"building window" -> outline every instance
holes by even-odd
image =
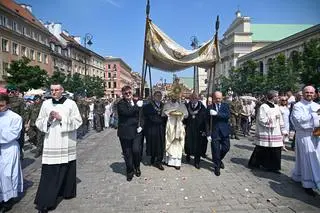
[[[111,88],[111,82],[108,82],[108,88]]]
[[[28,27],[26,30],[26,36],[30,38],[31,34],[31,31]]]
[[[3,62],[2,66],[3,64],[2,68],[3,66],[3,76],[6,76],[7,74],[7,69],[9,69],[9,63]]]
[[[26,27],[23,26],[22,29],[22,34],[25,35],[26,35]]]
[[[113,82],[113,88],[116,88],[117,86],[117,82]]]
[[[17,31],[18,31],[18,26],[16,22],[14,20],[12,23],[12,30]]]
[[[13,42],[12,45],[12,54],[17,55],[19,54],[18,45],[18,44]]]
[[[54,51],[55,49],[55,45],[56,44],[52,43],[49,45],[51,46],[51,50]]]
[[[108,69],[111,69],[111,65],[109,63],[108,65]]]
[[[112,73],[108,72],[108,78],[111,78],[111,74]]]
[[[117,69],[116,64],[113,64],[113,70],[116,71]]]
[[[115,72],[113,75],[113,78],[117,78],[117,74]]]
[[[261,76],[262,75],[264,74],[264,65],[262,61],[259,62],[259,68]]]
[[[35,60],[35,52],[32,48],[30,51],[30,56],[31,60]]]
[[[24,46],[21,46],[21,52],[22,56],[27,57],[28,57],[27,50],[28,49]]]
[[[42,54],[39,52],[37,52],[37,60],[38,62],[42,62]]]
[[[0,18],[0,25],[7,27],[7,18],[5,16],[1,15]]]
[[[47,64],[48,64],[49,61],[48,56],[49,55],[44,54],[44,63]]]
[[[5,52],[9,52],[9,41],[5,39],[2,39],[2,51]]]

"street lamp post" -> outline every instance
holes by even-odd
[[[193,90],[197,95],[199,92],[199,84],[198,71],[198,67],[196,66],[194,66],[194,77],[193,86]],[[191,42],[191,46],[193,49],[197,49],[199,47],[198,44],[198,40],[196,36],[193,36],[190,38]]]
[[[89,33],[86,33],[84,39],[84,47],[87,48],[87,45],[91,46],[93,44],[92,41],[93,36]],[[85,55],[85,77],[87,74],[87,58]]]

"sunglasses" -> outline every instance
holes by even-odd
[[[124,92],[125,95],[131,95],[133,93],[129,91],[130,92]]]

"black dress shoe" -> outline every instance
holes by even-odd
[[[191,155],[188,155],[186,156],[186,160],[189,164],[191,159],[190,156]]]
[[[223,169],[225,168],[224,164],[221,160],[220,168]]]
[[[194,167],[195,165],[195,168],[200,169],[200,167],[199,163],[195,163]]]
[[[215,168],[214,173],[216,176],[220,176],[220,168]]]
[[[138,177],[142,176],[141,175],[140,167],[139,169],[138,167],[135,171],[135,175]]]
[[[241,139],[237,136],[235,136],[236,141],[237,140],[239,140]]]
[[[132,171],[131,173],[127,173],[127,181],[131,181],[133,178],[134,173]]]
[[[316,195],[316,194],[313,190],[312,188],[305,188],[305,192],[309,195],[315,197]]]
[[[164,170],[164,168],[162,164],[160,163],[158,163],[154,166],[156,167],[160,170]]]
[[[179,166],[174,166],[176,170],[180,170],[181,167]]]

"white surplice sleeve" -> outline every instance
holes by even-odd
[[[47,114],[46,109],[47,105],[46,107],[46,102],[44,102],[41,107],[40,111],[35,123],[37,128],[42,132],[47,133],[49,132],[49,126],[48,122],[49,118],[49,114]]]
[[[181,108],[183,115],[184,118],[186,119],[187,118],[189,114],[185,104],[181,104]]]
[[[304,106],[299,104],[295,104],[293,108],[292,115],[292,119],[293,123],[296,128],[305,129],[309,129],[314,127],[313,124],[312,120],[312,116],[311,113],[305,111]]]
[[[0,129],[0,143],[2,144],[6,144],[15,141],[19,138],[21,132],[22,126],[22,118],[19,116],[15,117],[14,117],[10,123],[9,127]]]
[[[265,104],[264,104],[260,106],[258,114],[258,120],[259,124],[265,127],[270,128],[271,126],[271,118],[268,116],[266,106]]]
[[[61,126],[61,132],[70,132],[78,129],[82,124],[82,119],[80,113],[76,104],[76,103],[72,101],[71,104],[71,108],[70,112],[66,115],[62,115]]]

